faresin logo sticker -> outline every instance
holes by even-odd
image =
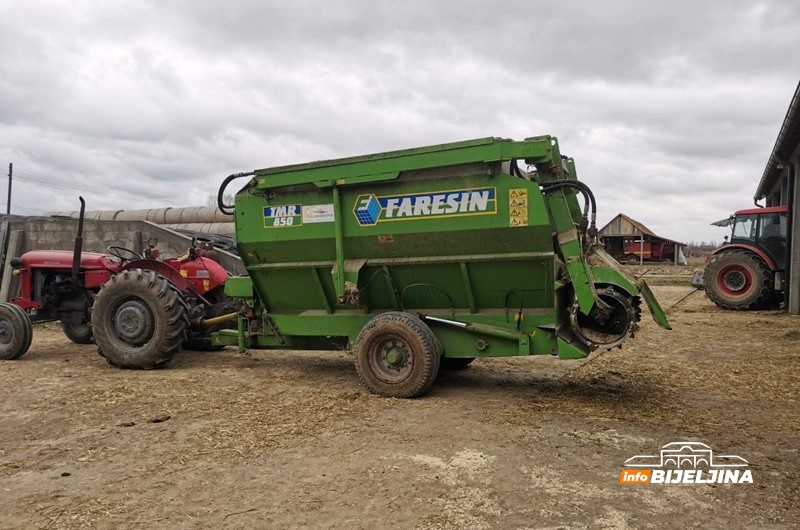
[[[424,219],[459,217],[481,215],[492,215],[497,213],[496,189],[492,188],[480,188],[385,196],[361,195],[356,198],[354,214],[360,226],[372,226],[385,221],[404,221]]]

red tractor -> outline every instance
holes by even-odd
[[[693,279],[693,285],[704,288],[709,299],[722,308],[738,310],[758,309],[777,305],[781,300],[785,285],[785,275],[787,260],[787,206],[741,209],[728,219],[713,224],[720,226],[732,226],[732,234],[729,241],[715,251],[702,276]]]
[[[0,360],[21,358],[30,346],[32,335],[31,323],[60,320],[66,336],[75,343],[96,342],[100,352],[110,364],[125,368],[156,368],[167,364],[182,345],[195,349],[211,349],[209,332],[234,319],[238,313],[233,303],[223,293],[228,274],[215,259],[216,251],[193,240],[187,253],[176,258],[158,260],[157,241],[151,238],[143,254],[119,246],[108,246],[108,254],[82,253],[82,239],[84,202],[81,197],[81,211],[74,251],[41,250],[28,252],[11,260],[14,273],[19,276],[20,294],[9,303],[0,303]]]

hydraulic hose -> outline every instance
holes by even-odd
[[[553,190],[567,187],[576,189],[581,192],[584,198],[584,216],[588,216],[589,207],[591,204],[591,225],[596,227],[596,211],[597,211],[595,198],[590,188],[582,182],[569,180],[571,181],[561,181],[553,183],[549,183],[542,186],[542,191],[547,192]]]
[[[524,178],[518,165],[517,159],[512,159],[510,165],[512,174],[518,177],[519,178]]]
[[[224,179],[218,191],[217,200],[217,206],[222,213],[226,215],[234,215],[235,205],[228,205],[224,204],[224,192],[231,181],[243,177],[251,176],[256,173],[252,171],[250,172],[244,172],[230,175]]]

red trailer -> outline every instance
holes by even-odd
[[[623,254],[615,257],[618,261],[626,263],[639,263],[640,259],[644,261],[675,262],[675,243],[663,239],[657,240],[625,239],[623,245]]]

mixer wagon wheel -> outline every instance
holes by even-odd
[[[16,359],[24,355],[30,347],[32,339],[32,326],[27,313],[17,306],[10,303],[0,303],[0,359],[7,360],[11,360]]]
[[[442,352],[441,345],[429,327],[418,318],[410,314],[399,312],[386,312],[375,317],[363,327],[356,341],[354,350],[356,369],[362,381],[371,392],[388,397],[409,398],[416,397],[426,392],[434,382],[439,370]]]
[[[114,276],[102,287],[95,300],[92,311],[92,327],[100,355],[106,358],[109,364],[123,368],[146,369],[160,368],[170,362],[186,338],[189,324],[188,306],[181,292],[167,279],[151,270],[133,269],[124,271]]]
[[[77,344],[91,344],[93,336],[91,328],[88,323],[75,323],[65,322],[61,321],[62,329],[67,337],[73,342]]]

